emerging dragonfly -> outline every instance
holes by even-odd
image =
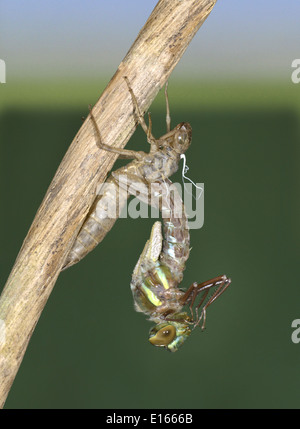
[[[158,139],[154,138],[151,131],[152,127],[151,117],[149,113],[149,126],[147,126],[139,109],[137,101],[126,76],[124,77],[131,95],[138,122],[142,127],[147,136],[147,140],[150,145],[150,152],[146,153],[112,147],[105,144],[101,141],[101,135],[91,110],[90,116],[96,135],[99,148],[118,154],[120,158],[135,159],[125,166],[111,173],[111,175],[102,186],[86,218],[68,255],[63,270],[78,262],[99,244],[114,224],[130,194],[136,195],[137,187],[140,194],[146,189],[145,195],[140,197],[147,200],[146,194],[150,195],[149,188],[152,182],[162,182],[177,171],[180,157],[190,146],[192,133],[190,124],[186,122],[179,123],[172,131],[170,127],[170,118],[168,98],[166,84],[165,91],[167,114],[166,118],[167,126],[167,133]],[[108,215],[108,207],[113,200],[115,203],[114,216]]]
[[[155,346],[164,347],[170,351],[176,351],[195,328],[201,324],[203,330],[206,322],[206,310],[226,289],[232,281],[224,275],[200,284],[194,282],[185,292],[178,287],[182,280],[185,263],[189,256],[190,237],[184,206],[176,188],[171,188],[171,181],[167,178],[177,171],[180,157],[190,145],[192,132],[189,124],[183,121],[171,131],[167,86],[165,91],[167,111],[167,133],[159,139],[154,138],[151,131],[151,118],[149,114],[149,127],[147,127],[127,78],[125,78],[131,96],[138,121],[147,135],[147,139],[151,146],[149,154],[110,147],[101,142],[101,136],[92,112],[90,112],[90,117],[96,133],[99,147],[118,154],[122,158],[135,159],[131,163],[113,172],[101,189],[101,194],[97,196],[67,258],[64,269],[78,262],[101,241],[114,224],[129,195],[139,193],[138,198],[159,208],[164,219],[164,240],[162,235],[160,222],[156,222],[153,226],[150,239],[146,244],[133,273],[131,285],[136,310],[144,313],[157,324],[150,332],[150,342]],[[116,204],[114,216],[108,216],[108,205],[113,200]],[[187,305],[190,309],[191,316],[181,310]],[[154,192],[156,200],[148,199]],[[195,303],[195,316],[193,309]],[[197,296],[199,300],[196,305]]]
[[[203,330],[206,322],[206,310],[227,288],[231,282],[225,275],[217,277],[203,283],[193,283],[185,292],[178,287],[182,279],[186,261],[189,255],[190,240],[185,209],[181,199],[175,188],[169,192],[167,188],[165,193],[160,193],[160,200],[162,215],[164,219],[164,240],[161,231],[161,222],[155,222],[152,229],[150,238],[147,242],[134,270],[132,278],[131,285],[136,311],[142,312],[149,316],[149,320],[153,321],[158,324],[150,330],[149,341],[155,346],[162,347],[172,352],[176,351],[190,335],[193,329],[201,324]],[[186,312],[182,312],[183,307],[189,305],[191,317]],[[170,187],[171,182],[167,178],[165,182],[166,188]],[[195,315],[193,309],[197,296],[200,300],[195,306]]]

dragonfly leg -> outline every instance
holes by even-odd
[[[198,326],[202,319],[202,331],[205,327],[206,319],[206,313],[207,309],[228,287],[231,283],[231,279],[228,279],[224,274],[223,276],[219,276],[205,282],[199,284],[195,282],[190,286],[181,299],[182,305],[189,304],[191,314],[195,323],[194,327]],[[197,297],[201,292],[202,294],[200,301],[195,308],[196,316],[194,319],[193,306]],[[215,288],[215,290],[209,298],[201,310],[200,316],[198,311],[205,301],[209,293],[212,288]]]
[[[90,116],[96,133],[97,139],[96,143],[99,148],[110,152],[118,154],[120,158],[129,159],[133,159],[142,160],[145,155],[145,153],[141,151],[136,151],[118,148],[113,147],[106,144],[102,142],[100,131],[94,116],[92,112],[92,108],[89,104]]]
[[[148,119],[149,123],[147,133],[147,141],[150,141],[151,140],[152,132],[152,121],[150,112],[148,112]]]
[[[151,145],[154,144],[156,148],[157,146],[157,142],[155,138],[152,134],[151,129],[152,124],[150,114],[149,117],[150,121],[149,123],[149,127],[148,127],[140,110],[135,96],[133,91],[129,83],[128,77],[124,75],[124,79],[127,85],[132,98],[133,103],[137,118],[138,121],[147,136],[147,140]]]
[[[165,85],[165,91],[166,109],[166,122],[167,132],[170,132],[171,128],[171,121],[170,112],[168,96],[168,80]]]

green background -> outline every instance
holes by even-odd
[[[152,325],[143,315],[135,312],[129,285],[133,268],[149,236],[153,219],[120,219],[102,243],[80,263],[61,274],[38,323],[6,403],[6,408],[183,408],[299,407],[299,381],[300,344],[291,342],[292,320],[300,318],[297,262],[299,258],[299,97],[300,85],[258,82],[254,83],[188,83],[172,80],[169,85],[172,125],[189,120],[193,129],[193,142],[187,154],[188,174],[195,182],[205,182],[205,221],[202,229],[191,231],[191,255],[188,261],[182,286],[187,287],[194,281],[200,282],[224,273],[232,278],[232,284],[223,296],[209,309],[205,332],[197,330],[177,353],[173,354],[153,347],[148,343],[148,331]],[[1,86],[1,201],[0,272],[1,286],[5,283],[23,240],[51,180],[64,154],[86,115],[88,104],[96,101],[107,82],[85,82],[23,83]],[[151,107],[154,135],[159,136],[165,132],[164,100],[162,90]],[[138,128],[127,147],[145,151],[148,147],[143,132]],[[172,180],[181,180],[178,174]]]

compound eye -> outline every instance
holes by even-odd
[[[177,138],[178,142],[178,143],[183,144],[185,143],[188,137],[186,132],[180,132]]]
[[[172,325],[166,325],[157,331],[157,333],[153,336],[149,338],[149,341],[155,346],[166,346],[170,344],[174,339],[176,335],[176,330],[174,326]]]

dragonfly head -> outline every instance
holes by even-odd
[[[176,126],[174,130],[175,134],[174,135],[173,146],[176,152],[177,152],[181,154],[185,153],[186,151],[189,147],[191,143],[192,135],[192,129],[190,124],[186,122],[182,122]]]
[[[151,329],[149,335],[149,340],[151,344],[157,347],[162,347],[172,352],[178,351],[178,349],[184,342],[187,339],[191,332],[189,325],[185,322],[180,322],[171,321],[158,324]]]

